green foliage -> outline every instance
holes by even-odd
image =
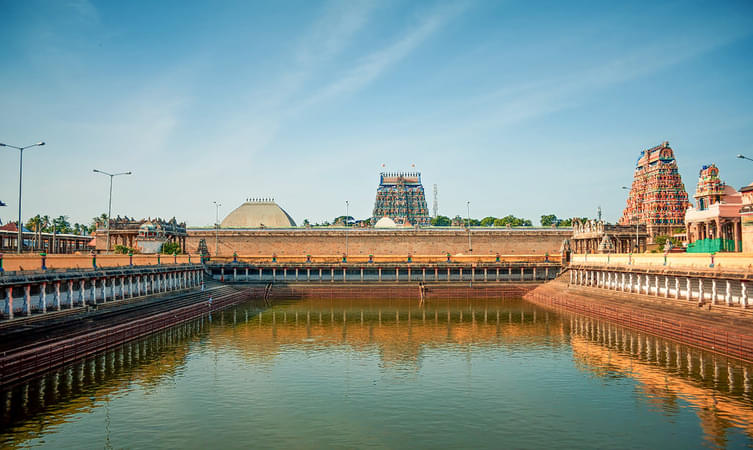
[[[133,249],[128,247],[120,244],[116,244],[114,247],[113,251],[116,253],[121,254],[127,254],[130,252],[136,253],[137,252]]]
[[[482,219],[481,218],[480,225],[486,227],[490,227],[494,225],[494,220],[495,222],[496,218],[491,216],[489,216]]]
[[[558,219],[556,215],[552,214],[547,214],[549,215],[542,215],[540,219],[540,224],[545,227],[554,225],[557,226],[561,221],[562,220]]]
[[[494,226],[500,227],[513,226],[511,227],[528,226],[532,226],[531,220],[516,217],[513,215],[509,215],[499,219],[494,220]]]
[[[658,244],[663,250],[667,241],[668,241],[672,242],[672,246],[674,247],[678,247],[682,245],[682,244],[679,239],[672,237],[671,237],[664,235],[659,235],[654,238],[654,243]]]
[[[181,247],[179,243],[175,242],[165,242],[162,246],[162,248],[161,253],[166,254],[172,254],[176,253],[180,254],[181,252]]]
[[[309,220],[308,219],[304,219],[303,224],[303,226],[309,226],[310,224]]]
[[[431,225],[434,226],[450,226],[452,222],[450,218],[446,216],[442,216],[440,215],[435,218],[431,218]]]

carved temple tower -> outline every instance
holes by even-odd
[[[687,193],[678,170],[677,163],[669,143],[665,141],[661,145],[642,151],[636,165],[633,182],[623,214],[618,223],[624,225],[644,224],[651,239],[658,235],[672,235],[677,228],[683,228],[686,209],[690,206]]]
[[[417,172],[413,173],[396,172],[398,173],[380,173],[380,182],[377,192],[372,221],[374,223],[384,217],[388,217],[398,224],[423,225],[430,225],[430,220],[424,189],[421,182],[421,174]]]

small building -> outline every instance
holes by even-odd
[[[741,193],[724,183],[719,177],[719,171],[715,164],[703,166],[699,173],[699,178],[695,194],[696,206],[688,209],[685,215],[688,242],[687,253],[710,253],[722,251],[733,252],[742,250],[741,209],[743,205]]]
[[[569,242],[570,247],[574,253],[627,253],[635,251],[640,252],[646,252],[648,234],[645,225],[634,226],[630,225],[614,225],[605,223],[600,220],[585,220],[573,219],[573,234]]]
[[[741,221],[742,247],[742,252],[753,253],[753,183],[741,188],[740,190],[742,205],[740,209]]]
[[[385,217],[389,218],[399,225],[410,225],[429,226],[431,220],[428,214],[428,209],[421,180],[421,173],[417,172],[406,173],[402,172],[394,173],[380,173],[380,181],[376,197],[372,218],[373,224]]]

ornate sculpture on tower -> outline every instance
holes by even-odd
[[[394,173],[380,173],[380,182],[377,192],[372,221],[372,225],[385,216],[399,225],[430,225],[430,220],[424,189],[421,182],[421,174],[417,172],[407,173],[398,172]]]
[[[684,227],[685,210],[689,207],[688,196],[677,167],[677,163],[669,144],[666,140],[663,144],[643,151],[637,162],[632,185],[623,214],[618,223],[622,225],[644,224],[651,239],[658,235],[672,235],[675,229]]]

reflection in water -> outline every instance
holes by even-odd
[[[697,446],[701,442],[714,446],[753,444],[753,417],[750,366],[603,322],[575,315],[555,313],[521,301],[477,300],[435,301],[421,307],[410,301],[354,301],[312,299],[281,302],[271,307],[252,302],[207,316],[70,366],[2,392],[1,446],[49,445],[60,447],[216,447],[218,435],[225,446],[312,446],[361,446],[404,447],[417,442],[425,445],[498,447],[501,441],[512,447],[564,446],[573,447]]]
[[[576,357],[586,368],[602,377],[619,375],[628,376],[640,382],[639,386],[648,400],[667,414],[671,415],[679,411],[678,400],[682,399],[691,405],[698,415],[706,439],[719,446],[727,445],[726,430],[735,427],[742,428],[749,436],[753,436],[753,413],[751,391],[750,367],[737,361],[681,345],[656,337],[628,330],[623,327],[579,316],[570,316],[571,344]]]

